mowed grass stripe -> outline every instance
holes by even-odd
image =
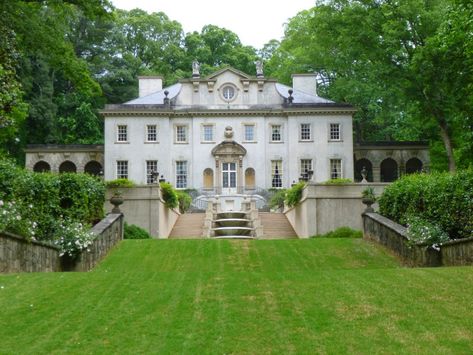
[[[25,274],[0,276],[0,333],[0,354],[43,353],[223,353],[423,353],[468,354],[473,352],[473,315],[471,304],[473,268],[408,269],[400,267],[396,260],[382,250],[360,240],[326,240],[301,241],[158,241],[124,241],[95,271],[87,273]]]

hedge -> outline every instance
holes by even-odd
[[[18,167],[9,160],[0,159],[0,201],[14,201],[19,208],[22,216],[37,223],[36,239],[47,240],[54,234],[59,222],[63,220],[75,221],[84,224],[93,224],[104,217],[105,187],[103,181],[87,174],[68,174],[34,173]]]
[[[440,227],[443,231],[447,232],[451,239],[467,238],[473,236],[473,169],[458,171],[454,174],[448,173],[420,174],[407,175],[387,187],[379,200],[380,212],[384,216],[404,225],[413,217],[420,218]]]

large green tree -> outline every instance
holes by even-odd
[[[471,13],[466,12],[472,6],[445,0],[328,0],[311,9],[302,12],[288,22],[284,40],[269,62],[274,74],[288,82],[290,72],[318,72],[323,80],[320,87],[321,92],[336,100],[351,102],[360,109],[354,120],[358,139],[419,139],[425,137],[442,141],[450,170],[456,170],[454,155],[456,129],[464,124],[466,115],[461,113],[465,103],[465,90],[455,90],[455,86],[468,85],[471,79],[456,67],[466,58],[467,50],[454,50],[455,46],[464,40],[464,35],[459,39],[460,33],[471,33]],[[438,47],[442,43],[450,43],[450,47],[446,46]]]

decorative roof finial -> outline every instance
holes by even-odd
[[[170,102],[170,99],[168,98],[169,92],[170,91],[166,90],[164,91],[165,99],[164,97],[163,102],[165,106],[169,106]]]
[[[263,62],[260,60],[259,60],[255,62],[256,68],[256,77],[258,78],[262,78],[264,77],[263,68]]]
[[[289,89],[288,92],[289,93],[288,100],[289,104],[292,104],[294,99],[293,95],[292,97],[293,90],[291,89]]]
[[[195,59],[192,63],[192,77],[195,78],[200,78],[200,63],[196,60]]]

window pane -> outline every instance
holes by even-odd
[[[331,179],[335,179],[340,178],[342,177],[341,170],[341,160],[339,159],[331,159],[330,162],[330,169]]]
[[[311,140],[311,128],[310,124],[301,124],[300,127],[300,139],[303,140]]]
[[[176,142],[187,142],[187,127],[185,126],[176,126]]]
[[[126,179],[128,178],[128,161],[117,161],[117,179],[123,178]]]
[[[254,126],[252,125],[245,125],[245,141],[253,141],[254,139]]]
[[[203,140],[206,141],[213,141],[213,125],[204,125],[203,128]]]
[[[312,171],[312,159],[301,159],[300,169],[300,173],[303,174],[309,171]]]
[[[330,124],[330,139],[333,140],[340,140],[340,124]]]
[[[155,125],[147,125],[147,141],[152,142],[158,141],[157,140],[157,126]]]
[[[127,140],[127,125],[118,125],[117,130],[117,141],[122,142],[126,142]]]
[[[281,187],[282,187],[283,171],[282,166],[282,162],[281,160],[277,160],[275,161],[271,161],[271,186],[276,188]]]
[[[157,163],[159,163],[155,160],[150,160],[152,161],[146,161],[146,168],[147,180],[147,184],[151,184],[156,182],[153,177],[153,173],[158,173],[157,167]]]
[[[177,161],[176,164],[176,188],[186,188],[187,186],[187,161]]]
[[[272,128],[272,133],[271,140],[274,141],[281,141],[281,126],[279,125],[273,125]]]

